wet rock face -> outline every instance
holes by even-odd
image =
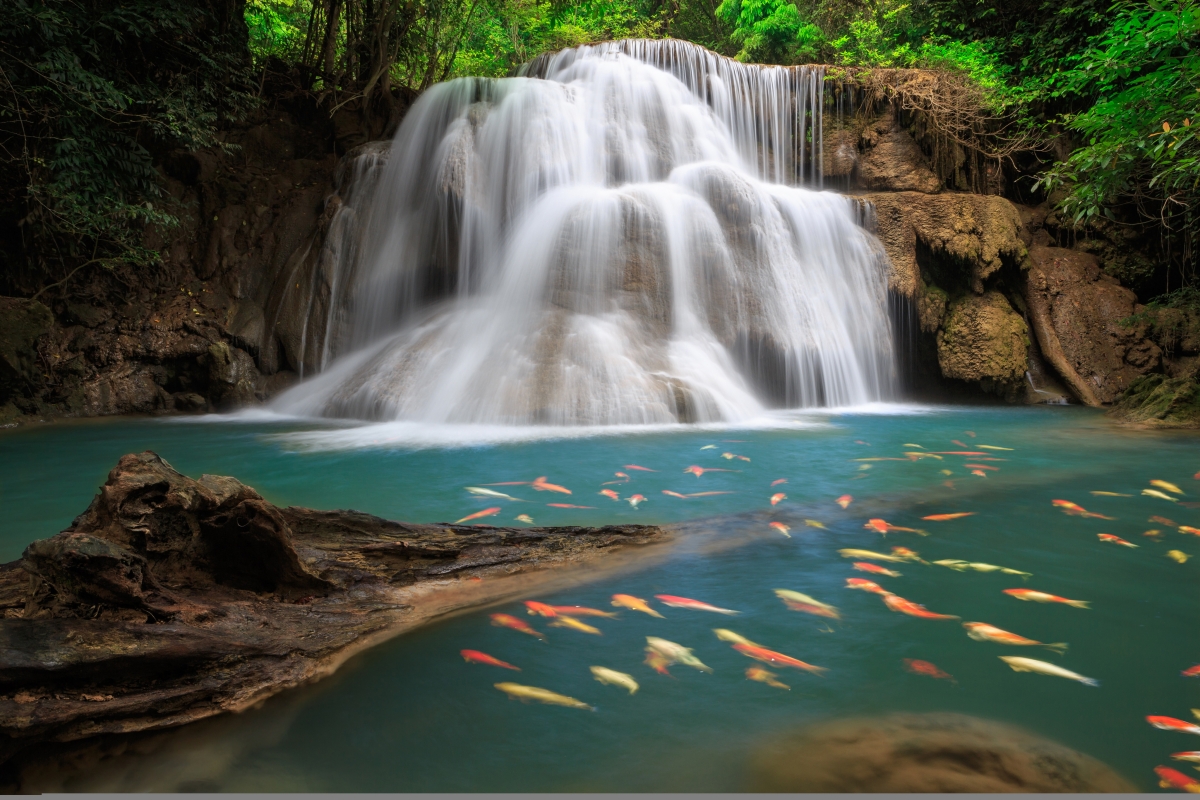
[[[1148,323],[1129,320],[1138,308],[1135,294],[1101,271],[1095,257],[1087,253],[1062,248],[1034,246],[1031,250],[1026,294],[1035,331],[1042,349],[1058,371],[1084,401],[1093,404],[1112,404],[1135,379],[1160,368],[1162,351],[1148,336]]]
[[[861,137],[863,151],[856,161],[860,181],[867,189],[879,191],[913,191],[925,193],[936,193],[942,188],[941,182],[930,168],[928,161],[911,135],[898,123],[890,112],[867,129]]]
[[[50,329],[53,324],[53,316],[47,307],[36,301],[0,297],[0,405],[7,403],[11,397],[41,386],[44,382],[44,367],[39,363],[38,342]]]
[[[966,295],[951,304],[937,336],[938,361],[945,377],[978,383],[986,391],[1013,399],[1023,388],[1027,363],[1028,327],[1001,292],[989,291],[982,295]]]
[[[765,746],[751,766],[751,791],[768,792],[1136,792],[1136,788],[1106,765],[1084,754],[1009,725],[960,714],[936,713],[928,714],[897,714],[881,718],[838,720],[820,723],[786,736]]]

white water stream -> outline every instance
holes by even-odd
[[[625,41],[570,50],[536,60],[521,77],[497,80],[459,79],[430,88],[409,111],[373,187],[355,194],[356,241],[337,263],[322,371],[274,401],[282,412],[368,419],[447,423],[591,425],[735,421],[760,415],[765,407],[849,406],[891,398],[896,379],[882,250],[856,222],[857,204],[845,197],[800,187],[820,183],[822,74],[819,68],[766,68],[739,64],[684,42]]]

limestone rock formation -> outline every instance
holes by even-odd
[[[937,336],[938,361],[945,377],[977,383],[986,391],[1013,399],[1023,387],[1027,361],[1028,329],[1024,321],[1000,292],[992,290],[980,295],[969,294],[957,299],[951,304]]]
[[[909,132],[899,125],[893,113],[889,112],[867,128],[861,136],[862,152],[857,159],[859,181],[868,189],[878,191],[913,191],[927,193],[938,192],[942,187],[942,183],[931,169],[927,159]]]

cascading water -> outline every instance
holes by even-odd
[[[286,412],[367,419],[463,423],[599,425],[746,419],[769,407],[846,406],[890,398],[896,380],[882,250],[856,222],[857,204],[849,198],[798,187],[800,182],[821,183],[821,68],[767,68],[737,64],[686,42],[630,40],[568,50],[533,62],[520,78],[458,79],[431,88],[411,109],[395,138],[389,162],[356,212],[361,240],[337,270],[340,289],[329,305],[344,320],[333,351],[346,352],[319,375],[278,398],[276,407]]]

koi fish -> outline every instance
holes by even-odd
[[[551,607],[558,615],[576,617],[600,617],[617,619],[619,615],[615,613],[581,606],[553,606]]]
[[[901,573],[873,564],[866,562],[853,562],[852,567],[856,570],[874,574],[884,575],[892,577],[901,577]]]
[[[568,509],[594,509],[595,507],[561,503],[547,503],[548,507]]]
[[[1024,577],[1032,577],[1031,573],[1024,572],[991,564],[980,562],[969,562],[953,559],[946,559],[933,562],[934,564],[944,566],[961,572],[970,569],[981,573],[999,572]]]
[[[601,495],[608,497],[614,501],[620,501],[620,496],[616,491],[609,489],[604,489],[597,493]]]
[[[1068,647],[1067,643],[1043,643],[1009,632],[988,624],[979,622],[964,622],[962,624],[970,638],[977,641],[984,641],[1013,646],[1043,646],[1061,655],[1065,653]]]
[[[1185,493],[1176,485],[1162,480],[1155,479],[1148,482],[1152,485],[1173,493],[1181,495]]]
[[[735,644],[739,643],[754,646],[758,646],[757,644],[730,630],[721,628],[723,629],[713,629],[716,635],[719,640]]]
[[[548,483],[545,476],[538,477],[530,484],[532,488],[538,491],[548,491],[570,495],[572,492],[564,487],[556,484]]]
[[[941,455],[973,456],[986,456],[988,453],[975,451],[935,451],[936,454]]]
[[[958,616],[939,614],[929,611],[922,605],[905,599],[894,594],[883,595],[884,604],[893,611],[924,619],[962,619]]]
[[[651,608],[645,600],[631,595],[623,594],[613,594],[611,603],[614,607],[625,608],[641,612],[657,618],[665,618],[660,613]]]
[[[554,607],[547,604],[536,601],[527,600],[523,602],[527,609],[527,614],[551,618],[558,616],[558,612]]]
[[[631,675],[607,668],[598,666],[590,666],[589,669],[593,675],[595,680],[601,683],[627,689],[631,695],[635,694],[640,686]]]
[[[514,520],[528,524],[533,524],[534,522],[533,518],[526,514],[520,514],[514,518]]]
[[[917,533],[921,535],[928,535],[928,532],[923,530],[892,525],[883,519],[873,518],[862,526],[866,529],[875,531],[885,535],[890,532],[910,532]]]
[[[760,667],[751,666],[746,669],[745,674],[747,679],[763,683],[774,688],[790,690],[789,686],[777,680],[777,674]]]
[[[643,502],[645,502],[647,498],[640,494],[635,494],[627,499],[627,502],[635,509]]]
[[[735,615],[741,612],[732,610],[716,607],[706,603],[692,599],[677,596],[665,595],[655,595],[655,597],[669,607],[705,611],[729,615]]]
[[[507,694],[511,698],[523,701],[531,700],[542,703],[596,711],[593,707],[574,698],[553,692],[542,688],[506,682],[494,684],[494,687]]]
[[[1146,719],[1152,726],[1163,730],[1195,734],[1200,736],[1200,727],[1198,725],[1174,718],[1165,716],[1147,716]]]
[[[1200,783],[1189,776],[1178,771],[1164,766],[1155,766],[1154,771],[1160,779],[1158,787],[1178,789],[1190,793],[1200,793]]]
[[[1162,534],[1160,530],[1156,529],[1152,529],[1144,532],[1143,536],[1149,537],[1157,540],[1157,539],[1161,538]]]
[[[1090,607],[1088,601],[1071,600],[1054,595],[1029,589],[1007,589],[1002,592],[1019,600],[1043,603],[1063,603],[1078,608],[1086,609]]]
[[[1132,495],[1128,494],[1119,493],[1106,491],[1092,491],[1089,493],[1095,496],[1118,497],[1132,497]]]
[[[687,498],[694,498],[723,495],[735,493],[731,491],[707,491],[703,492],[691,493],[686,495]]]
[[[1171,757],[1177,760],[1188,761],[1194,763],[1200,763],[1200,751],[1183,751],[1181,752],[1173,753]]]
[[[1200,663],[1190,668],[1181,672],[1181,675],[1185,677],[1193,677],[1200,676]]]
[[[825,525],[821,522],[816,520],[808,519],[804,519],[803,521],[806,527],[810,527],[820,529],[827,529]]]
[[[490,516],[497,514],[502,510],[500,507],[492,507],[469,515],[461,519],[457,520],[454,524],[461,524],[472,520]]]
[[[847,494],[839,497],[836,501],[837,504],[844,509],[845,509],[852,503],[853,499],[852,495]]]
[[[992,471],[999,471],[1000,468],[981,464],[972,464],[968,463],[963,466],[971,468]]]
[[[630,464],[628,465],[624,465],[622,469],[634,471],[657,472],[657,470],[655,470],[634,464]]]
[[[981,477],[985,478],[987,477],[987,473],[979,469],[972,469],[971,474]]]
[[[1200,536],[1200,528],[1184,525],[1179,525],[1178,529],[1180,533],[1189,534]]]
[[[1000,656],[999,658],[1010,666],[1015,672],[1030,672],[1074,680],[1092,687],[1100,687],[1100,681],[1086,677],[1061,667],[1045,662],[1029,658],[1012,656]]]
[[[1169,501],[1174,503],[1178,502],[1177,499],[1157,490],[1151,489],[1143,489],[1140,493],[1144,496],[1149,496]]]
[[[923,675],[937,679],[948,680],[956,684],[958,682],[951,675],[943,671],[935,665],[927,661],[906,658],[902,660],[908,671],[915,674]]]
[[[715,468],[704,468],[696,465],[692,465],[684,469],[683,472],[693,474],[699,478],[706,472],[712,471],[733,472],[734,470]]]
[[[962,442],[961,441],[956,439],[957,440],[952,440],[952,443],[964,448],[968,448],[971,446],[967,444]]]
[[[498,659],[480,651],[468,649],[463,649],[459,652],[467,663],[473,663],[494,666],[508,669],[521,672],[520,668]]]
[[[662,490],[662,494],[682,499],[688,499],[688,495],[683,494],[669,490]]]
[[[1109,520],[1113,520],[1114,518],[1087,511],[1078,505],[1066,500],[1055,499],[1051,501],[1053,506],[1061,508],[1066,514],[1074,516],[1080,516],[1086,518],[1095,518]]]
[[[884,596],[888,595],[892,593],[875,583],[866,579],[856,578],[846,578],[846,588],[861,590]]]
[[[545,636],[520,619],[510,615],[497,613],[489,615],[493,626],[510,628],[519,632],[534,636],[545,641]]]
[[[480,487],[473,487],[469,486],[464,489],[472,494],[479,496],[505,500],[523,502],[519,499],[504,493]]]
[[[951,470],[945,469],[941,470],[940,469],[940,474],[947,476],[953,475],[954,474]]]
[[[777,479],[770,484],[771,487],[782,484],[787,483],[787,479]]]
[[[720,455],[727,460],[737,459],[749,462],[751,460],[747,457],[739,455],[734,454],[730,452],[725,452]]]
[[[937,460],[944,460],[943,456],[938,454],[914,451],[907,451],[905,455],[910,460],[914,462],[922,458],[927,458]]]
[[[790,539],[790,528],[784,523],[776,521],[769,522],[769,527],[773,528],[786,537]]]
[[[856,558],[900,563],[912,560],[910,558],[897,555],[892,555],[882,554],[867,550],[855,549],[848,548],[837,550],[842,557],[849,558]]]
[[[1014,451],[1014,448],[986,445],[977,445],[978,448],[983,449],[997,451]]]
[[[703,446],[699,449],[703,450],[714,449],[718,449],[717,445],[713,444]]]
[[[557,616],[554,621],[550,623],[550,627],[574,629],[584,633],[595,635],[602,635],[602,632],[598,629],[569,616]]]
[[[974,515],[976,512],[960,512],[956,513],[936,514],[922,517],[923,520],[932,521],[949,521]]]
[[[1189,556],[1186,554],[1178,550],[1169,550],[1166,555],[1178,563],[1183,564],[1188,560]]]
[[[783,493],[777,493],[772,495],[770,499],[770,504],[774,506],[787,498],[787,495]]]
[[[790,610],[799,611],[817,616],[835,619],[841,619],[837,608],[802,593],[784,589],[775,589],[774,592]]]
[[[908,447],[913,448],[924,449],[922,445],[914,443],[904,443],[901,447]]]
[[[647,646],[671,663],[678,663],[705,672],[713,672],[710,668],[693,655],[692,649],[684,647],[676,643],[656,637],[646,637]]]
[[[622,484],[630,482],[630,477],[626,473],[620,472],[615,472],[614,476],[624,479],[619,481],[611,481],[603,483],[602,485]]]
[[[1099,540],[1103,542],[1108,542],[1132,548],[1137,548],[1137,545],[1114,535],[1105,533],[1098,533],[1097,535]]]
[[[655,670],[657,673],[670,676],[668,668],[672,662],[650,647],[645,648],[646,655],[644,661],[645,664]]]
[[[899,556],[906,559],[923,563],[928,563],[919,558],[919,554],[915,551],[909,548],[900,546],[893,546],[891,549],[893,555]]]
[[[733,649],[749,657],[759,661],[777,666],[785,666],[808,671],[818,675],[825,672],[828,668],[818,667],[763,647],[739,643],[732,645]]]

